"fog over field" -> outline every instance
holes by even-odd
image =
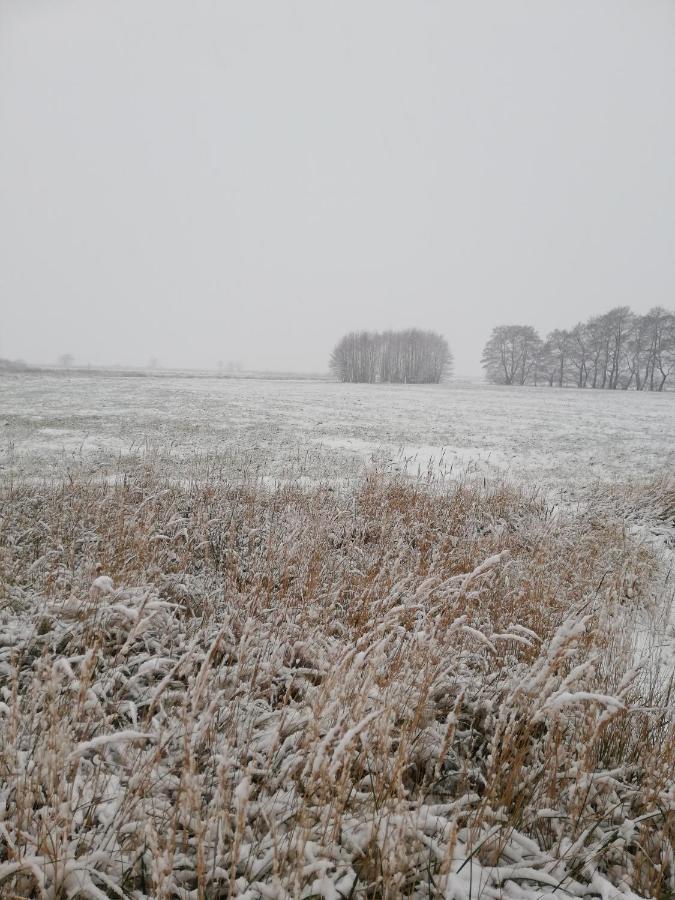
[[[339,0],[0,0],[0,898],[6,900],[674,900],[675,890],[675,6],[672,0]]]
[[[231,359],[253,369],[325,372],[333,344],[349,328],[434,328],[449,338],[459,375],[480,375],[480,352],[494,325],[528,322],[544,334],[617,306],[672,308],[675,295],[675,170],[675,6],[669,1],[594,0],[433,2],[398,0],[256,3],[204,0],[1,0],[0,5],[0,356],[50,364],[68,352],[81,364],[145,365],[154,357],[165,366],[212,368]]]

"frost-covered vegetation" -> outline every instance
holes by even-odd
[[[675,471],[675,392],[653,393],[584,391],[526,387],[517,391],[501,386],[461,383],[428,386],[340,384],[330,382],[167,377],[130,377],[31,373],[0,377],[0,478],[60,479],[64,472],[86,470],[105,478],[134,473],[147,455],[157,458],[166,474],[183,479],[194,477],[196,468],[212,471],[214,461],[231,476],[257,473],[273,481],[299,477],[342,484],[356,478],[364,463],[425,476],[430,466],[438,477],[503,478],[570,496],[582,496],[594,482],[621,483]]]
[[[521,898],[638,895],[668,898],[674,890],[672,683],[655,679],[649,667],[633,669],[629,611],[645,603],[657,561],[644,544],[630,538],[608,501],[579,512],[553,510],[542,495],[480,482],[416,484],[374,474],[343,490],[290,484],[269,490],[258,479],[169,480],[149,465],[104,481],[79,475],[43,485],[6,481],[0,503],[0,893],[4,897],[98,898],[375,897]]]

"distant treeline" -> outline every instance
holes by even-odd
[[[431,331],[410,329],[402,331],[371,332],[365,331],[351,332],[343,337],[334,349],[330,359],[330,372],[341,382],[430,383],[438,383],[451,373],[452,357],[447,341],[441,335]]]
[[[483,351],[482,361],[488,380],[494,383],[510,385],[539,384],[615,390],[664,391],[675,368],[675,313],[657,306],[644,315],[636,315],[627,306],[621,306],[574,326],[571,330],[555,329],[543,340],[533,327],[526,325],[499,326],[495,328]]]
[[[24,371],[28,369],[28,365],[22,360],[13,360],[2,358],[0,358],[0,371],[10,371],[8,372]]]

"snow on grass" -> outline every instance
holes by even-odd
[[[444,897],[673,896],[673,726],[673,567],[675,395],[495,388],[484,385],[398,386],[338,385],[319,381],[65,376],[61,373],[0,377],[0,897]]]
[[[655,682],[647,666],[634,670],[622,611],[644,601],[658,563],[647,545],[630,537],[612,502],[578,513],[562,508],[555,517],[542,494],[502,485],[431,480],[425,484],[375,474],[337,492],[328,485],[263,487],[257,479],[196,478],[184,484],[149,466],[108,483],[85,476],[41,484],[5,483],[0,516],[0,895],[27,897],[413,897],[496,898],[672,896],[674,884],[673,835],[675,743],[671,685]]]
[[[501,477],[578,497],[588,485],[654,477],[675,467],[675,393],[649,394],[529,388],[515,389],[468,383],[432,386],[346,385],[315,381],[245,379],[66,376],[60,373],[0,376],[0,473],[43,477],[67,467],[116,471],[119,454],[128,454],[127,471],[150,451],[177,476],[194,473],[194,456],[205,457],[204,468],[223,466],[231,477],[236,470],[279,478],[303,475],[312,480],[357,478],[364,462],[413,476],[458,477]]]

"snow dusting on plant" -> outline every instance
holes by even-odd
[[[627,611],[650,604],[650,586],[660,570],[655,550],[629,534],[614,505],[553,512],[540,493],[472,482],[422,484],[374,474],[339,492],[329,485],[266,487],[254,479],[175,481],[151,468],[114,482],[75,476],[55,484],[6,483],[0,516],[0,890],[3,896],[170,898],[402,897],[495,898],[671,896],[674,887],[672,682],[656,679],[650,664],[635,665]]]

